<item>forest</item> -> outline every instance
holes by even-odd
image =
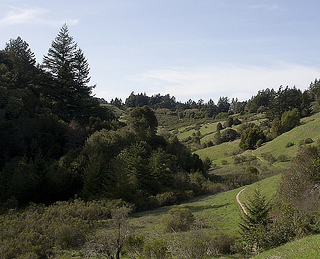
[[[236,98],[220,97],[216,105],[213,100],[190,100],[184,103],[177,101],[174,96],[157,94],[152,96],[133,92],[123,101],[116,97],[108,101],[93,96],[92,91],[96,86],[90,84],[90,68],[84,53],[69,33],[68,25],[63,25],[39,65],[28,43],[19,37],[9,40],[0,54],[0,211],[2,215],[0,223],[0,239],[5,244],[0,252],[0,258],[48,258],[54,254],[54,247],[65,249],[82,245],[86,243],[88,233],[97,227],[99,220],[110,218],[115,220],[115,226],[123,227],[123,219],[133,212],[139,212],[184,202],[201,195],[215,194],[253,183],[264,178],[259,176],[257,167],[251,165],[241,174],[215,174],[215,166],[209,157],[202,157],[194,151],[238,140],[240,151],[255,150],[300,125],[302,119],[316,113],[319,109],[320,83],[316,78],[305,91],[288,87],[261,90],[247,101],[240,101]],[[272,209],[261,196],[258,189],[254,194],[256,201],[251,203],[252,216],[245,219],[241,226],[246,242],[258,243],[252,238],[259,233],[267,233],[275,239],[276,244],[261,235],[259,246],[269,248],[284,243],[299,235],[289,223],[292,217],[304,216],[305,220],[301,226],[301,235],[320,232],[316,221],[319,216],[314,208],[304,208],[298,197],[318,183],[319,159],[317,147],[308,147],[298,155],[288,174],[283,173],[284,180],[279,191],[283,203],[273,219],[268,214]],[[178,138],[178,126],[206,122],[216,122],[217,126],[212,137],[204,142],[199,129],[186,139]],[[20,236],[15,230],[6,228],[7,224],[20,225],[21,217],[29,218],[31,227],[35,224],[30,218],[42,223],[33,227],[38,231],[28,244],[10,238]],[[166,219],[167,228],[182,231],[186,226],[175,226],[170,217],[178,214],[191,224],[196,219],[187,211],[176,209]],[[293,173],[304,164],[308,169],[307,183],[300,182],[300,189],[294,189]],[[119,258],[125,244],[117,243],[115,250],[104,252],[104,258]],[[259,114],[264,116],[260,125],[244,118]],[[149,254],[137,258],[167,258],[151,254],[149,246]],[[286,228],[287,238],[282,240],[278,234]],[[132,236],[131,244],[140,242],[138,236]],[[235,242],[233,238],[223,236],[224,241]],[[65,229],[58,219],[65,218]],[[47,228],[49,232],[48,237],[41,233]],[[280,214],[285,208],[292,214]],[[45,221],[51,222],[51,227],[43,225]],[[237,155],[238,163],[243,162],[241,157]],[[257,215],[256,209],[266,214]],[[247,229],[250,224],[259,227]],[[233,253],[236,249],[225,253]]]

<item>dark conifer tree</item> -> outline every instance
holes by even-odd
[[[74,40],[69,34],[68,26],[64,24],[61,29],[54,41],[52,42],[51,46],[48,51],[48,55],[43,57],[43,67],[56,79],[66,79],[66,74],[72,74],[72,65],[74,61],[77,50],[77,44]]]
[[[82,50],[78,48],[77,44],[69,34],[68,26],[64,24],[48,51],[48,55],[43,58],[43,68],[51,75],[54,80],[53,87],[54,88],[50,95],[56,100],[54,109],[65,121],[69,122],[74,119],[78,120],[82,124],[88,122],[89,117],[94,116],[92,117],[100,116],[100,112],[104,114],[108,113],[107,109],[103,109],[99,107],[99,103],[93,100],[90,95],[94,86],[88,86],[90,79],[89,72],[90,68]],[[110,118],[109,114],[108,116],[103,116]]]
[[[86,95],[90,95],[92,93],[92,89],[96,86],[87,86],[90,81],[91,77],[89,76],[89,72],[90,70],[88,62],[84,55],[82,50],[78,49],[75,54],[74,61],[74,70],[75,90],[76,92],[82,94]]]
[[[6,45],[4,51],[8,54],[10,58],[13,63],[13,72],[15,73],[16,83],[16,87],[28,86],[34,79],[34,74],[36,71],[35,67],[36,63],[35,54],[31,50],[28,43],[21,38],[22,37],[17,37],[17,39],[11,39]]]

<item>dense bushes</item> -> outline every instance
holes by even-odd
[[[31,255],[34,258],[43,258],[55,254],[54,248],[63,249],[82,246],[85,243],[87,235],[96,227],[99,220],[110,218],[114,208],[124,205],[122,201],[98,201],[86,202],[79,200],[75,200],[72,202],[59,202],[48,207],[33,204],[20,213],[12,210],[5,215],[0,216],[0,258],[26,258]]]

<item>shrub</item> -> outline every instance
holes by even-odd
[[[235,156],[234,159],[234,164],[239,164],[247,161],[247,157],[242,155],[237,155],[239,156]]]
[[[207,144],[207,147],[210,147],[214,145],[213,141],[210,140]]]
[[[145,245],[143,253],[145,257],[145,258],[149,258],[164,259],[168,253],[168,245],[166,241],[164,240],[155,240]]]
[[[99,201],[85,202],[80,200],[76,200],[71,202],[58,202],[48,207],[33,204],[27,208],[22,212],[18,213],[12,210],[5,215],[0,216],[0,258],[47,258],[55,246],[64,249],[80,246],[85,243],[85,239],[90,230],[98,226],[97,224],[98,220],[110,218],[113,209],[123,203],[119,201],[108,202],[104,201]]]
[[[133,234],[129,236],[125,242],[125,251],[130,257],[131,258],[136,258],[137,254],[138,256],[142,254],[144,245],[145,243],[145,239],[143,235],[135,235]]]
[[[247,167],[246,171],[250,174],[254,175],[258,175],[259,174],[259,170],[255,167],[254,166],[251,166]]]
[[[234,248],[236,242],[236,238],[232,236],[227,235],[227,234],[222,233],[210,240],[208,252],[209,250],[210,252],[209,254],[214,256],[218,256],[222,254],[230,254],[234,252],[233,250],[233,246]]]
[[[223,119],[228,117],[228,113],[226,112],[222,112],[218,113],[216,117],[214,118],[218,120],[219,119]]]
[[[156,198],[158,202],[159,206],[165,206],[173,204],[177,202],[177,197],[174,192],[164,192],[166,193],[158,194],[157,193]]]
[[[256,147],[261,147],[262,145],[265,141],[266,140],[260,139],[259,139],[256,144]]]
[[[290,161],[290,157],[288,155],[282,154],[283,155],[279,155],[277,159],[278,162],[286,162]]]
[[[210,258],[207,256],[213,257],[230,254],[234,253],[234,250],[236,239],[235,237],[232,237],[225,234],[220,234],[212,238],[212,237],[205,232],[199,229],[195,229],[190,232],[183,234],[185,235],[175,237],[170,244],[169,249],[173,258]]]
[[[184,231],[188,230],[194,221],[195,220],[194,216],[190,211],[189,209],[185,208],[173,208],[168,211],[167,215],[163,217],[163,222],[165,226],[165,230],[169,232],[176,231]]]
[[[228,163],[228,161],[224,160],[221,161],[222,165],[227,165]]]
[[[310,144],[314,142],[314,140],[310,138],[308,138],[304,141],[306,145],[307,144]]]
[[[193,231],[185,233],[183,236],[177,237],[174,240],[173,239],[169,248],[173,258],[206,258],[208,247],[209,240],[209,236],[198,230],[193,230]]]
[[[272,163],[276,162],[277,160],[272,154],[268,153],[264,153],[260,155],[262,156],[262,157],[269,162]]]
[[[241,121],[237,118],[235,118],[233,122],[234,125],[240,125],[241,123]]]
[[[288,142],[285,147],[288,148],[295,145],[294,144],[293,142],[292,142]]]
[[[310,144],[314,142],[314,140],[310,138],[308,138],[304,140],[300,140],[299,142],[299,146]]]
[[[237,130],[236,132],[235,130],[228,128],[230,129],[227,129],[223,131],[222,130],[221,137],[222,141],[225,142],[231,141],[235,140],[238,136]]]

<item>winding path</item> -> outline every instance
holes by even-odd
[[[238,203],[242,210],[245,215],[247,215],[247,212],[244,206],[241,202],[239,198],[240,194],[247,188],[244,188],[238,192],[236,196],[237,203]]]

